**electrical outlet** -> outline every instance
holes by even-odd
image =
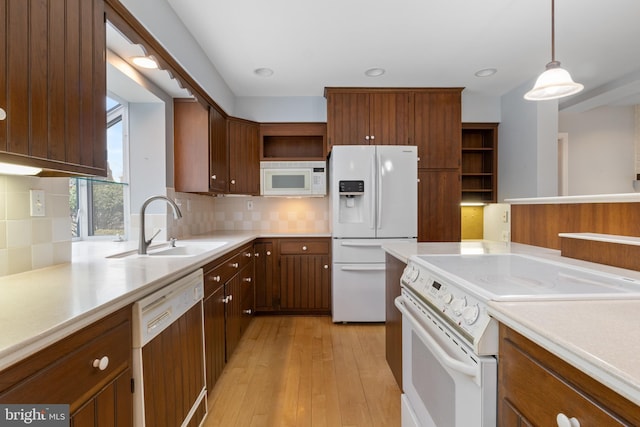
[[[30,192],[30,215],[33,217],[38,217],[45,216],[45,194],[44,190],[35,190],[31,189]]]
[[[253,202],[254,201],[251,200],[247,201],[247,210],[253,210]]]

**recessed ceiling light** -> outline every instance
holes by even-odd
[[[144,56],[139,56],[137,57],[132,57],[131,59],[134,64],[140,67],[147,69],[157,69],[158,65],[154,59],[150,57]]]
[[[262,68],[258,68],[254,70],[254,73],[259,76],[264,77],[268,77],[273,75],[275,73],[274,72],[271,68],[263,67]]]
[[[383,75],[385,72],[386,71],[382,68],[370,68],[364,72],[364,74],[370,77],[377,77]]]
[[[480,77],[488,77],[494,75],[497,71],[497,69],[493,68],[485,68],[487,69],[482,69],[476,72],[475,71],[475,76]]]

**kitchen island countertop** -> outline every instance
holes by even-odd
[[[181,257],[157,257],[136,255],[137,241],[113,242],[77,242],[72,244],[73,250],[72,262],[7,276],[0,278],[0,370],[5,368],[119,309],[132,303],[225,254],[261,237],[329,237],[330,233],[317,232],[297,233],[253,231],[218,231],[208,235],[197,236],[178,241],[178,245],[214,242],[226,242],[221,247],[195,256]],[[129,256],[109,257],[120,254],[132,254]]]

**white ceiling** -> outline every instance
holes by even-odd
[[[322,96],[324,86],[347,86],[464,87],[474,93],[499,96],[536,77],[551,58],[551,0],[235,0],[231,1],[167,0],[194,36],[236,96]],[[587,91],[631,73],[640,72],[640,0],[556,0],[556,58]],[[473,73],[489,66],[499,71],[493,77],[477,78]],[[381,66],[387,73],[377,78],[365,77],[364,70]],[[261,66],[274,69],[273,76],[266,78],[255,75],[253,71]]]

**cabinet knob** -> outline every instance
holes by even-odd
[[[250,252],[248,252],[244,254],[244,256],[250,258],[252,256]]]
[[[246,277],[242,279],[245,283],[246,282],[250,283],[252,280],[252,278],[250,277]]]
[[[238,268],[239,266],[239,264],[237,263],[231,263],[230,266],[234,268]]]
[[[231,184],[235,184],[236,182],[233,178],[230,182]]]
[[[250,309],[245,309],[241,311],[243,312],[243,314],[251,315],[252,314],[252,310]]]
[[[103,371],[108,367],[109,363],[109,359],[108,356],[103,356],[102,358],[96,359],[93,361],[92,366],[95,368],[100,369],[98,370]]]
[[[308,250],[307,249],[307,246],[303,246],[302,249],[304,251]]]
[[[326,263],[323,267],[324,269],[328,269],[329,267]]]
[[[254,253],[255,258],[256,257],[259,257],[260,254],[258,253]]]
[[[228,303],[233,300],[232,295],[229,295],[225,297],[221,300],[223,301],[221,302]]]
[[[212,181],[213,180],[216,180],[217,178],[217,177],[215,174],[211,176]]]
[[[0,121],[1,121],[5,120],[7,116],[6,111],[2,108],[0,108]]]
[[[220,282],[221,278],[219,275],[214,275],[216,276],[210,276],[210,279],[215,282]]]
[[[267,251],[266,254],[267,256],[271,255],[271,251]]]
[[[367,134],[365,137],[365,141],[366,139],[368,141],[370,138],[369,134],[368,136]]]
[[[580,422],[574,417],[569,418],[565,414],[561,413],[559,413],[556,418],[557,423],[558,427],[580,427]]]
[[[375,138],[375,136],[373,135],[371,135],[371,140],[374,140]]]

